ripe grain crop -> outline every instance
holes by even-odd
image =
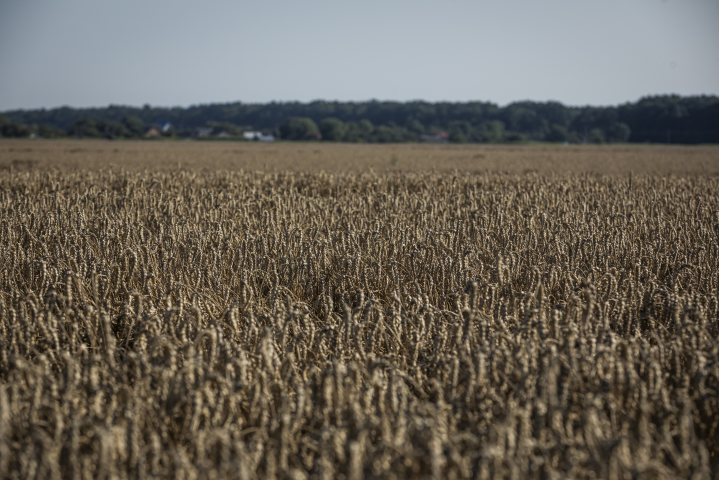
[[[260,170],[268,172],[326,173],[339,174],[351,172],[359,174],[370,169],[379,174],[435,171],[439,173],[500,171],[520,174],[533,172],[550,176],[558,172],[578,174],[587,173],[621,175],[635,174],[672,175],[719,175],[719,146],[599,145],[563,145],[411,144],[351,144],[316,142],[280,142],[276,143],[207,141],[172,141],[38,140],[0,139],[0,170],[16,170],[58,168],[62,170],[114,168],[135,171],[151,168],[161,169]]]
[[[179,170],[153,172],[4,170],[0,174],[0,477],[5,478],[676,478],[711,478],[719,473],[719,178],[706,176],[586,175],[402,173],[361,174],[224,172]]]

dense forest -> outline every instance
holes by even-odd
[[[419,141],[486,142],[491,143],[533,141],[584,143],[641,142],[694,144],[719,142],[719,96],[646,96],[634,103],[605,107],[570,107],[557,102],[516,102],[503,107],[487,102],[446,103],[410,102],[332,102],[324,101],[257,104],[236,103],[199,105],[182,108],[111,106],[104,108],[77,109],[68,107],[51,109],[5,111],[0,116],[0,131],[5,138],[35,136],[54,138],[66,136],[98,138],[145,138],[152,129],[152,135],[170,137],[243,138],[242,132],[254,131],[272,135],[287,140],[315,140],[357,142],[408,142]]]

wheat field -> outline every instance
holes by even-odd
[[[225,141],[171,141],[43,140],[0,139],[0,169],[9,170],[46,169],[74,170],[111,168],[132,171],[150,169],[233,170],[309,173],[327,172],[332,174],[373,172],[378,173],[434,172],[441,173],[481,173],[488,172],[556,174],[566,173],[579,174],[589,173],[615,175],[641,174],[664,175],[719,175],[719,146],[595,145],[497,145],[475,144],[462,145],[410,144],[361,144],[286,142],[270,143]]]
[[[385,153],[397,148],[398,168],[413,158],[398,146],[384,146],[383,166],[349,169],[281,169],[281,160],[268,160],[268,169],[235,169],[215,158],[176,167],[179,149],[172,144],[159,164],[110,165],[110,153],[74,166],[62,150],[53,165],[51,151],[72,143],[0,142],[0,243],[0,478],[157,478],[216,479],[507,478],[718,478],[719,466],[719,176],[697,174],[705,151],[674,160],[690,173],[675,174],[629,165],[634,173],[556,171],[538,159],[532,168],[464,168],[442,165],[396,171]],[[85,148],[147,148],[133,144],[77,142]],[[37,164],[11,163],[22,147]],[[684,150],[654,150],[658,160]],[[282,150],[316,148],[309,145],[270,146]]]

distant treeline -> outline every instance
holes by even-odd
[[[503,107],[487,102],[446,103],[410,102],[329,102],[325,101],[258,104],[235,103],[202,105],[180,108],[110,106],[106,108],[78,109],[64,107],[52,109],[7,111],[0,115],[0,131],[4,137],[40,136],[45,137],[137,138],[147,136],[150,129],[153,136],[180,137],[242,137],[242,132],[253,131],[271,134],[286,140],[320,140],[354,142],[411,142],[415,141],[488,142],[493,143],[506,142],[539,141],[581,143],[628,142],[675,143],[689,144],[719,143],[719,96],[648,96],[636,102],[607,107],[569,107],[557,102],[516,102]]]

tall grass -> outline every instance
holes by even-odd
[[[421,174],[347,175],[180,171],[150,174],[119,172],[22,172],[0,171],[0,470],[2,478],[642,478],[711,478],[719,473],[719,198],[716,178]]]

